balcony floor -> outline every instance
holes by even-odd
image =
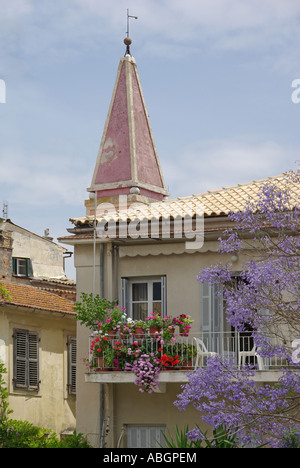
[[[85,374],[85,383],[134,383],[136,378],[135,373],[128,371],[100,371],[98,372],[91,372]],[[162,370],[159,374],[159,383],[188,383],[188,373],[193,371],[179,370],[166,371]],[[255,373],[254,380],[257,382],[276,382],[283,373],[279,370],[269,370],[265,371],[258,371]]]

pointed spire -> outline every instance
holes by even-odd
[[[161,200],[168,195],[165,185],[152,133],[135,60],[130,53],[131,39],[127,37],[124,41],[127,48],[125,56],[121,58],[111,101],[98,154],[91,185],[87,190],[91,192],[97,192],[98,203],[104,201],[115,202],[119,195],[126,195],[134,201],[141,201],[147,203]]]

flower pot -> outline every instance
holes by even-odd
[[[179,332],[180,336],[188,336],[189,335],[189,331],[191,330],[188,329],[186,330],[180,330]]]
[[[96,357],[95,360],[97,367],[97,371],[106,371],[110,370],[110,368],[106,366],[106,362],[105,357],[101,356],[102,357]]]
[[[116,331],[114,330],[108,330],[107,332],[109,340],[110,338],[111,340],[116,338]]]
[[[192,370],[192,360],[187,360],[189,361],[184,361],[182,364],[181,370]]]
[[[144,328],[142,327],[137,327],[139,326],[135,327],[134,332],[134,336],[138,338],[143,337],[145,333]]]
[[[161,328],[160,327],[156,327],[150,326],[150,335],[154,336],[160,332],[161,330]]]

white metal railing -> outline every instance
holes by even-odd
[[[107,339],[105,343],[106,348],[102,353],[104,360],[95,359],[91,352],[89,352],[89,363],[90,369],[99,370],[125,370],[125,362],[133,361],[136,352],[153,353],[161,360],[162,367],[166,369],[181,370],[192,370],[196,367],[202,367],[206,365],[207,357],[215,353],[223,356],[237,366],[247,363],[253,365],[257,365],[259,370],[274,370],[286,366],[288,362],[283,358],[261,358],[258,351],[254,347],[253,339],[250,333],[241,333],[233,331],[231,332],[209,333],[192,333],[188,336],[183,336],[175,335],[175,342],[163,343],[157,337],[148,335],[138,338],[131,336],[126,339],[115,338],[110,340]],[[90,351],[92,343],[101,335],[95,334],[90,337],[89,346]]]

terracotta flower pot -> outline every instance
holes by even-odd
[[[161,331],[161,328],[160,327],[156,327],[150,326],[150,335],[154,336]]]
[[[181,370],[192,370],[192,360],[187,360],[189,361],[184,361],[182,364]]]
[[[145,332],[144,328],[142,327],[136,326],[134,330],[134,335],[135,337],[139,337],[139,338],[144,336]]]
[[[105,357],[101,356],[102,357],[96,357],[95,360],[97,366],[97,370],[100,371],[106,371],[110,370],[110,368],[106,366],[106,362]]]
[[[108,330],[107,332],[109,340],[110,339],[115,339],[116,337],[116,331],[114,330]]]

